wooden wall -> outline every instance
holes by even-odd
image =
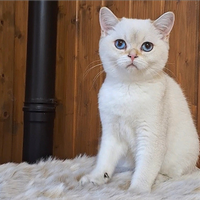
[[[5,1],[0,1],[0,163],[11,161],[20,162],[22,157],[23,129],[23,114],[22,110],[24,98],[24,93],[25,85],[24,87],[26,60],[26,52],[27,30],[27,10],[28,6],[27,2],[23,1],[19,2]]]
[[[170,53],[166,71],[180,83],[190,103],[191,110],[199,132],[200,134],[200,86],[200,73],[199,69],[200,65],[200,5],[199,1],[183,1],[179,0],[177,1],[59,1],[57,49],[56,84],[56,97],[58,101],[58,105],[56,109],[56,113],[54,135],[54,155],[59,158],[72,158],[76,155],[86,153],[89,155],[95,155],[97,151],[99,139],[101,131],[97,106],[97,94],[104,78],[98,54],[98,43],[100,35],[100,29],[98,19],[98,12],[101,6],[107,6],[119,17],[147,18],[156,19],[158,16],[167,11],[173,11],[176,16],[175,26],[172,31],[170,39]],[[23,130],[23,114],[22,110],[24,98],[26,55],[27,27],[28,1],[0,1],[0,163],[11,161],[20,162],[22,158]]]

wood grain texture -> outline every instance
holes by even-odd
[[[89,155],[95,155],[97,152],[99,139],[101,134],[101,129],[99,117],[97,98],[98,92],[105,76],[100,65],[98,50],[100,34],[99,17],[99,10],[102,5],[111,9],[118,17],[147,18],[155,19],[167,11],[174,11],[176,18],[175,24],[170,36],[170,47],[169,60],[165,71],[176,80],[182,87],[187,98],[199,132],[200,133],[200,40],[200,5],[199,1],[113,1],[106,0],[100,1],[76,1],[59,1],[59,11],[58,15],[57,38],[56,85],[56,98],[58,102],[56,113],[54,132],[54,144],[53,155],[59,158],[72,158],[79,154],[87,153]],[[27,25],[28,9],[28,1],[0,1],[0,163],[11,161],[20,162],[22,157],[23,131],[23,112],[25,68],[26,62]]]
[[[75,141],[75,155],[82,153],[86,153],[90,155],[94,155],[97,151],[98,141],[100,134],[100,127],[98,107],[97,100],[97,96],[100,85],[99,79],[94,78],[99,72],[99,68],[97,67],[92,70],[84,77],[87,69],[91,66],[91,62],[95,61],[99,62],[98,49],[98,43],[100,36],[100,31],[98,19],[98,13],[101,6],[102,1],[78,1],[78,24],[77,28],[78,33],[77,48],[77,82],[76,86],[77,94],[76,124]]]
[[[14,6],[15,2],[2,1],[4,2],[0,2],[0,15],[1,29],[0,34],[1,52],[0,50],[1,58],[1,79],[0,84],[1,88],[0,109],[0,149],[0,163],[11,161],[12,153],[12,147],[13,115],[13,80],[14,58]]]
[[[74,112],[76,101],[75,97],[76,91],[75,87],[76,83],[76,68],[75,64],[76,56],[76,23],[77,25],[76,16],[76,1],[60,1],[59,4],[58,20],[57,49],[57,55],[56,78],[56,96],[58,103],[56,110],[55,127],[54,132],[54,155],[60,158],[72,158],[74,155],[74,124],[75,112]]]
[[[13,84],[14,82],[13,88],[14,92],[13,113],[13,127],[12,150],[12,161],[15,162],[21,162],[22,158],[23,140],[23,112],[22,110],[24,102],[25,83],[26,61],[26,56],[27,38],[27,34],[28,12],[28,1],[18,1],[16,2],[15,3],[15,34],[14,61],[14,69],[13,71],[14,75]]]
[[[197,112],[197,120],[196,118],[197,124],[197,128],[199,135],[199,139],[200,137],[200,69],[199,71],[200,67],[200,24],[198,26],[198,51],[197,65],[198,71],[198,87],[197,85],[198,91],[198,95],[197,99],[198,99],[197,110],[198,114]],[[198,2],[199,5],[198,6],[199,10],[198,8],[198,17],[199,15],[198,22],[200,23],[200,3]],[[199,156],[198,166],[200,169],[200,154]]]
[[[132,1],[112,1],[108,0],[110,1],[105,1],[103,5],[107,7],[112,10],[112,11],[118,18],[127,17],[127,18],[130,17],[130,6]]]
[[[168,67],[175,75],[176,80],[181,86],[186,96],[190,106],[193,116],[196,121],[197,115],[198,81],[198,68],[197,64],[198,58],[198,28],[199,24],[197,23],[199,19],[199,12],[197,4],[200,2],[190,1],[181,1],[177,2],[171,1],[166,1],[165,6],[165,11],[171,10],[175,13],[176,19],[173,32],[172,30],[170,41],[170,51],[169,56]]]
[[[5,78],[3,67],[3,23],[4,25],[3,18],[3,4],[4,3],[0,2],[0,81],[0,96],[1,94],[0,103],[0,134],[0,157],[1,157],[3,149],[3,129],[4,121],[3,110],[2,110],[5,99],[4,101],[4,94],[3,96],[4,90],[4,86]],[[2,159],[0,162],[1,163],[2,163]]]
[[[164,7],[163,2],[165,1],[131,1],[131,16],[132,18],[145,19],[150,19],[154,20],[155,19],[162,14],[163,14],[164,10]]]

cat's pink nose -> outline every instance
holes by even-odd
[[[132,61],[136,58],[138,57],[135,53],[131,53],[127,56],[130,57]]]

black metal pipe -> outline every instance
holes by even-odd
[[[27,58],[26,73],[25,101],[23,110],[24,112],[24,130],[23,153],[23,161],[26,161],[30,163],[35,163],[38,159],[45,158],[52,155],[53,143],[53,132],[55,112],[55,76],[56,54],[57,17],[57,12],[58,8],[57,1],[44,1],[29,1],[28,28]]]

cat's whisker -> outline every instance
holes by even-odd
[[[166,62],[168,63],[166,65],[170,64],[171,65],[175,65],[175,63]]]
[[[93,69],[97,67],[102,67],[102,63],[101,63],[99,64],[98,64],[92,67],[87,70],[86,71],[83,76],[83,79],[85,79],[89,72]]]
[[[174,76],[175,79],[176,77],[175,73],[171,70],[168,68],[166,67],[163,69],[167,71]],[[166,72],[166,74],[167,74],[167,73]]]
[[[102,60],[99,59],[95,60],[88,64],[87,68],[90,68],[88,67],[94,64],[94,63],[99,62],[101,63],[101,61]]]
[[[91,67],[89,67],[95,63],[99,62],[101,62],[98,64],[102,63],[100,59],[96,59],[98,60],[95,60],[89,63],[86,68],[86,72],[85,73],[89,70],[90,70]],[[96,65],[97,64],[95,64],[95,65]]]
[[[153,79],[155,76],[156,75],[160,77],[162,77],[161,73],[162,71],[152,68],[148,70],[150,71],[149,72],[152,76]]]
[[[103,67],[103,64],[110,64],[112,66],[114,62],[114,60],[112,64],[112,61],[107,61],[109,62],[100,63],[95,65],[91,67],[86,70],[83,76],[83,79],[85,79],[85,78],[91,70],[97,67]],[[95,61],[94,61],[87,66],[89,66],[93,63],[101,60],[97,60]]]
[[[93,79],[92,84],[91,90],[93,88],[95,83],[100,76],[104,73],[104,70],[101,70],[101,71],[97,73]]]
[[[86,68],[86,71],[91,68],[89,67],[95,63],[100,62],[101,64],[101,60],[99,59],[97,60],[95,60],[89,63]]]

